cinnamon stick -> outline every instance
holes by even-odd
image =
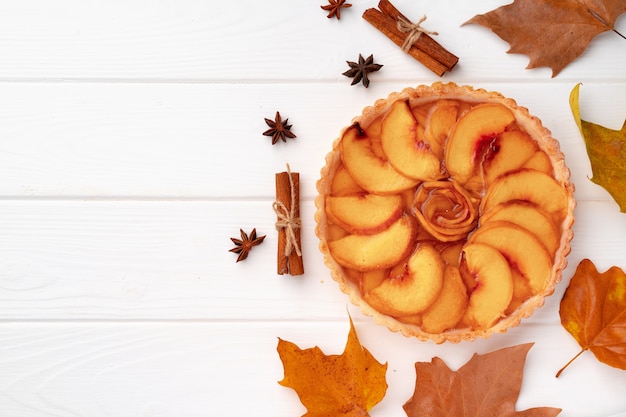
[[[440,77],[446,72],[452,70],[458,61],[458,57],[447,50],[426,33],[422,33],[407,52],[411,56],[423,64]],[[363,14],[363,18],[375,27],[397,45],[401,47],[409,34],[401,31],[398,27],[398,20],[410,21],[388,0],[380,0],[378,7],[380,10],[373,8],[367,9]]]
[[[277,272],[280,275],[286,274],[295,275],[300,275],[304,274],[304,269],[301,248],[301,227],[299,201],[299,173],[290,172],[288,165],[288,171],[275,174],[276,192],[276,200],[274,203],[274,209],[277,215],[277,220],[276,227],[278,231]]]

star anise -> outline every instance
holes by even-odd
[[[350,70],[346,71],[341,75],[354,78],[351,85],[354,85],[361,81],[366,88],[369,86],[369,82],[368,73],[375,72],[381,69],[383,65],[375,64],[374,62],[373,55],[371,55],[366,59],[363,58],[361,54],[359,54],[358,62],[346,61],[349,66],[350,66]]]
[[[233,238],[229,238],[236,246],[228,251],[233,252],[239,254],[236,262],[242,261],[246,259],[251,249],[255,246],[261,244],[266,236],[257,237],[256,227],[254,228],[249,235],[245,233],[241,228],[240,233],[241,239]]]
[[[280,140],[286,143],[286,138],[296,138],[296,135],[290,131],[292,125],[288,125],[288,118],[283,121],[279,112],[277,111],[275,116],[275,120],[264,118],[265,122],[270,128],[264,132],[263,131],[263,135],[272,137],[272,145],[276,144]]]
[[[352,6],[352,4],[345,3],[345,0],[329,0],[329,5],[319,6],[324,10],[329,12],[327,16],[329,18],[336,17],[340,21],[340,12],[341,8],[347,8]]]

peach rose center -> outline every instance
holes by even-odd
[[[414,204],[414,215],[424,229],[437,239],[444,242],[450,242],[465,239],[469,233],[475,229],[478,221],[477,215],[478,199],[473,197],[455,181],[451,179],[443,181],[428,181],[421,184],[416,193]]]

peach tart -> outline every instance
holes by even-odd
[[[567,168],[558,143],[540,121],[512,99],[497,93],[451,83],[437,83],[399,91],[363,110],[334,142],[317,185],[316,231],[324,258],[333,278],[363,312],[394,331],[425,340],[459,342],[506,331],[543,304],[561,278],[570,249],[575,202]]]

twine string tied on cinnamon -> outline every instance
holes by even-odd
[[[278,219],[275,225],[277,230],[285,230],[286,239],[285,254],[286,258],[290,256],[294,250],[298,256],[303,256],[296,237],[296,230],[301,227],[301,222],[300,218],[296,216],[296,210],[297,206],[295,185],[292,176],[289,165],[287,163],[287,170],[290,186],[290,194],[291,198],[289,210],[282,201],[276,201],[273,203],[273,207]]]
[[[435,35],[439,34],[435,32],[428,31],[421,27],[421,23],[423,23],[426,19],[425,14],[417,23],[413,23],[406,19],[400,17],[397,22],[397,27],[401,32],[408,33],[401,47],[401,48],[406,54],[420,37],[422,34]]]

